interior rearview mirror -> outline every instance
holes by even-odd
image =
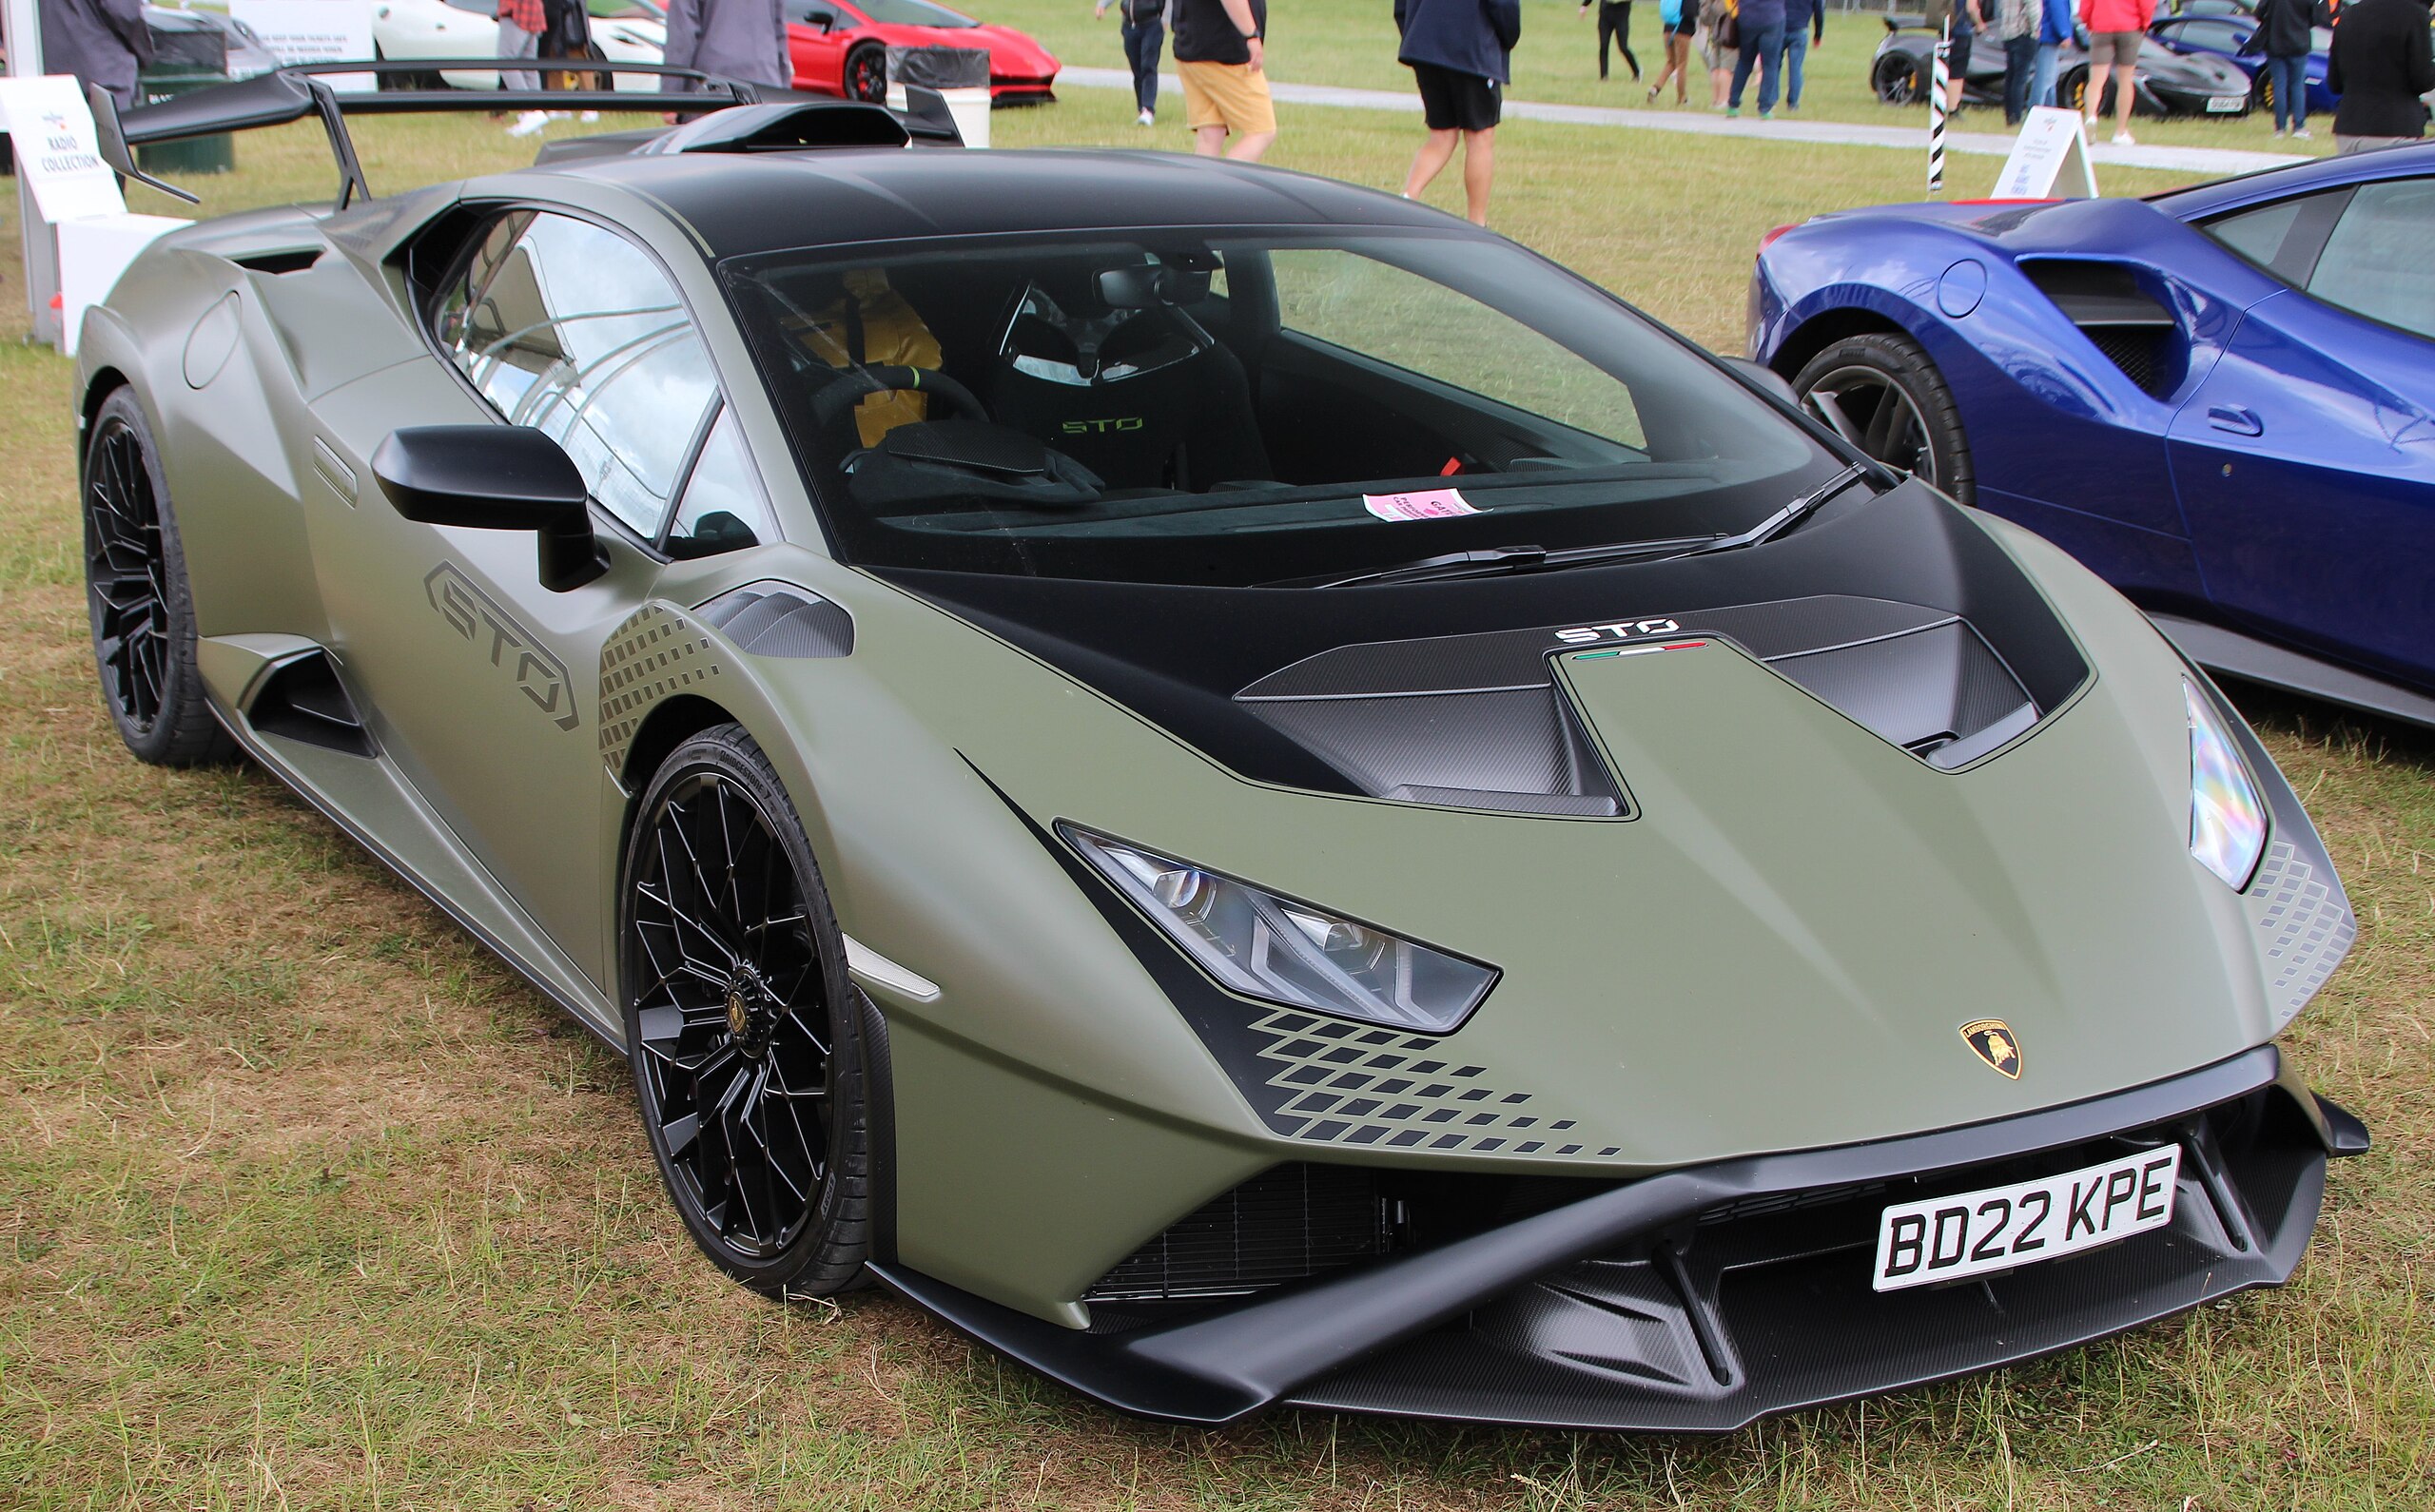
[[[588,488],[578,468],[555,440],[530,427],[503,424],[402,427],[386,437],[372,456],[371,470],[393,507],[407,520],[463,528],[537,532],[539,582],[553,591],[565,591],[594,580],[606,570],[607,558],[591,526]]]

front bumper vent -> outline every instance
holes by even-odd
[[[1390,1244],[1389,1212],[1371,1173],[1344,1167],[1294,1163],[1278,1166],[1222,1194],[1166,1229],[1111,1270],[1084,1296],[1089,1302],[1144,1302],[1233,1296],[1312,1276],[1381,1254]]]

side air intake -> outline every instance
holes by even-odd
[[[358,756],[372,757],[377,750],[360,716],[345,691],[326,652],[315,651],[276,667],[264,679],[245,710],[248,722],[257,731]]]
[[[1092,1302],[1153,1302],[1237,1295],[1311,1276],[1386,1252],[1390,1241],[1389,1213],[1370,1172],[1351,1168],[1293,1163],[1275,1168],[1221,1195],[1175,1223],[1110,1270],[1084,1296]]]
[[[2128,266],[2104,262],[2036,259],[2019,262],[2022,273],[2055,303],[2107,359],[2143,391],[2160,399],[2177,390],[2187,370],[2187,346],[2180,325],[2169,307]]]

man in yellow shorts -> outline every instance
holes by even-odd
[[[1276,122],[1264,67],[1265,0],[1174,0],[1174,51],[1197,153],[1249,161],[1257,160],[1276,137]]]

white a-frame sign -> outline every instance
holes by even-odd
[[[1999,199],[2093,198],[2098,196],[2083,118],[2077,110],[2044,107],[2031,108],[1990,197]]]

